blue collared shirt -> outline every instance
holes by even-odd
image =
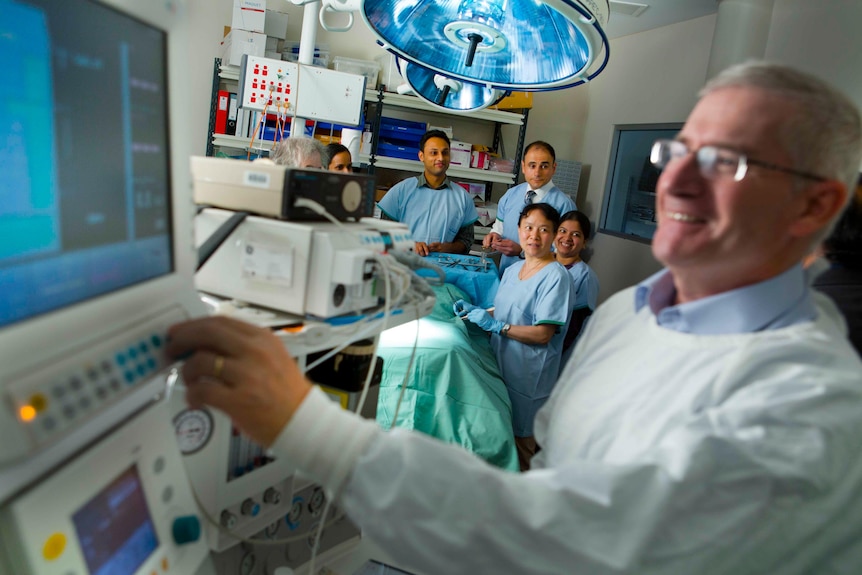
[[[766,281],[674,306],[676,291],[669,269],[662,270],[640,283],[635,290],[635,308],[638,312],[647,304],[660,325],[670,330],[701,335],[712,335],[755,332],[780,328],[812,320],[816,317],[816,310],[810,286],[811,276],[799,264]]]

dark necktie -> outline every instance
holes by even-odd
[[[526,191],[525,200],[525,205],[529,205],[533,203],[534,201],[535,196],[537,195],[535,191],[531,190]]]

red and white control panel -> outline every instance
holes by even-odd
[[[266,109],[268,113],[294,115],[295,109],[298,68],[296,63],[255,56],[245,55],[243,61],[240,72],[240,79],[239,96],[241,108],[262,111]]]

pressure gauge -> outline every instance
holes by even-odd
[[[192,454],[202,449],[207,443],[212,435],[213,427],[213,422],[211,414],[206,409],[187,409],[175,415],[174,422],[176,436],[181,453],[185,455]]]

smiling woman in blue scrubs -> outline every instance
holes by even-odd
[[[518,234],[526,258],[505,270],[494,301],[494,314],[462,301],[456,302],[454,311],[491,333],[491,343],[513,407],[513,424],[521,470],[528,469],[530,459],[537,449],[533,433],[533,421],[536,413],[550,395],[559,371],[564,336],[574,301],[572,282],[565,268],[555,260],[551,250],[560,220],[560,214],[549,204],[539,203],[526,206],[519,217]]]

